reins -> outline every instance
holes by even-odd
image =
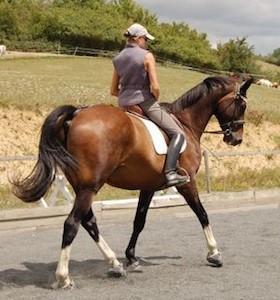
[[[176,116],[177,119],[184,125],[188,127],[198,131],[202,133],[215,134],[225,134],[226,131],[224,130],[207,131],[205,129],[204,131],[199,128],[188,123],[181,119],[180,117]]]

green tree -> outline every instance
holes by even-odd
[[[0,4],[0,40],[11,39],[18,35],[19,31],[19,27],[16,14],[14,10],[12,5],[7,2],[3,2],[1,3]]]
[[[179,62],[185,64],[198,67],[219,68],[219,64],[216,53],[211,48],[210,42],[207,39],[207,35],[203,33],[198,33],[195,29],[191,29],[188,25],[183,22],[179,23],[174,22],[171,24],[167,23],[161,24],[157,33],[157,42],[155,46],[155,50],[159,56]]]
[[[269,55],[267,61],[269,62],[277,65],[280,66],[280,48],[276,48],[278,49],[275,49],[271,55]]]
[[[155,29],[157,28],[158,22],[157,18],[156,18],[155,14],[150,13],[149,10],[145,9],[141,6],[137,4],[132,0],[112,0],[111,3],[113,6],[126,21],[126,25],[128,26],[132,23],[140,23],[143,25],[148,27],[151,32]]]
[[[254,73],[258,71],[258,67],[256,63],[256,58],[254,52],[254,46],[249,46],[245,37],[242,38],[230,39],[227,43],[223,44],[218,44],[217,49],[218,57],[222,66],[224,70],[235,72],[244,73]]]

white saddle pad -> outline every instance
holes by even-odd
[[[156,153],[161,155],[163,154],[167,154],[167,152],[168,146],[166,142],[163,134],[157,125],[151,121],[147,119],[136,116],[138,115],[130,114],[131,115],[141,120],[148,130],[153,142],[154,148],[156,152]],[[180,153],[182,153],[186,148],[186,141],[185,141],[181,148]]]

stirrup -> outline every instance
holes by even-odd
[[[174,171],[171,171],[165,174],[166,181],[165,185],[168,187],[175,186],[180,186],[185,184],[189,182],[190,181],[189,176],[183,175],[185,176],[180,175]]]

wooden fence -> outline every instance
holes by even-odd
[[[102,50],[103,49],[86,48],[77,46],[74,48],[59,48],[57,52],[57,53],[62,54],[74,55],[87,56],[95,56],[113,58],[117,53],[116,51]],[[156,61],[161,64],[179,68],[184,68],[190,70],[212,75],[217,74],[223,75],[230,76],[234,73],[232,72],[213,69],[196,67],[181,63],[177,61],[172,60],[163,58],[156,56]],[[247,75],[251,76],[256,80],[261,78],[265,78],[267,77],[263,74],[245,74]],[[244,75],[244,74],[240,74],[240,75]]]

